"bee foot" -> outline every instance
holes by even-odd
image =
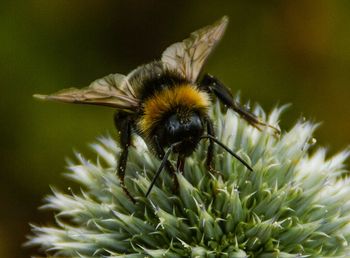
[[[124,192],[131,201],[135,204],[136,203],[135,199],[134,199],[124,185],[123,187],[122,185],[122,188]]]
[[[208,170],[210,174],[211,173],[217,176],[223,176],[222,172],[217,170],[212,166],[210,166],[212,165],[208,166]]]

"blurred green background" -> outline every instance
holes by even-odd
[[[287,129],[302,116],[324,122],[316,134],[318,143],[329,148],[331,154],[345,147],[350,143],[350,108],[348,102],[350,98],[350,1],[333,0],[273,1],[106,1],[61,1],[17,1],[1,1],[0,6],[1,147],[0,200],[0,257],[27,257],[36,250],[20,248],[29,232],[28,222],[45,223],[51,220],[51,214],[37,209],[42,203],[42,198],[50,192],[49,185],[53,185],[66,189],[71,183],[61,176],[65,166],[65,157],[73,157],[73,148],[86,153],[90,151],[88,146],[97,136],[109,133],[114,134],[112,119],[113,110],[107,108],[38,102],[31,97],[33,93],[48,93],[70,86],[83,86],[95,79],[111,73],[126,73],[137,66],[159,57],[161,53],[169,44],[183,39],[194,30],[211,23],[225,14],[230,16],[230,23],[226,35],[207,65],[205,70],[215,75],[232,88],[233,92],[240,90],[244,99],[259,102],[267,111],[277,104],[292,103],[292,107],[282,116],[282,128]]]

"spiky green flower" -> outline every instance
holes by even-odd
[[[205,167],[206,143],[201,143],[199,148],[187,161],[184,175],[178,174],[179,190],[174,194],[171,177],[164,171],[147,200],[144,196],[160,163],[149,151],[141,138],[136,138],[129,157],[127,173],[127,188],[137,200],[136,205],[128,199],[122,190],[115,172],[116,163],[115,157],[120,151],[118,144],[111,138],[101,138],[93,147],[98,156],[96,162],[91,162],[78,155],[79,164],[70,164],[69,177],[81,185],[82,191],[66,193],[53,189],[53,194],[47,198],[44,207],[55,211],[56,227],[33,226],[34,235],[29,239],[29,244],[39,246],[48,253],[72,257],[279,257],[350,257],[350,180],[344,177],[344,161],[349,155],[349,151],[344,151],[326,160],[326,149],[317,149],[310,154],[309,146],[313,144],[312,134],[317,125],[303,121],[299,122],[289,131],[276,138],[268,130],[260,132],[248,125],[231,111],[223,113],[217,103],[211,111],[218,138],[236,152],[253,166],[254,172],[250,171],[230,155],[220,149],[216,148],[215,163],[219,173],[209,174]],[[275,125],[283,108],[273,110],[266,121]],[[255,112],[261,117],[265,118],[264,112],[258,108]]]

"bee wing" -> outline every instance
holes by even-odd
[[[35,94],[34,97],[45,100],[50,100],[71,103],[85,104],[89,104],[107,106],[113,107],[119,109],[134,111],[139,105],[139,101],[137,97],[136,99],[135,93],[123,74],[111,74],[99,79],[98,79],[93,82],[87,87],[79,89],[75,88],[71,88],[65,89],[49,95],[45,95]]]
[[[227,26],[229,17],[225,16],[213,24],[203,28],[191,33],[190,37],[180,42],[175,43],[170,46],[163,52],[162,56],[161,61],[169,66],[169,68],[174,69],[179,72],[187,79],[192,82],[195,82],[203,66],[209,55],[222,37]]]

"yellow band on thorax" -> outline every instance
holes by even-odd
[[[175,87],[167,88],[157,93],[152,97],[146,100],[143,105],[144,115],[140,120],[138,124],[139,129],[146,135],[151,131],[155,124],[163,119],[165,114],[174,110],[178,107],[184,107],[190,110],[197,110],[206,113],[210,103],[209,95],[205,92],[198,90],[195,85],[187,84],[176,86]]]

